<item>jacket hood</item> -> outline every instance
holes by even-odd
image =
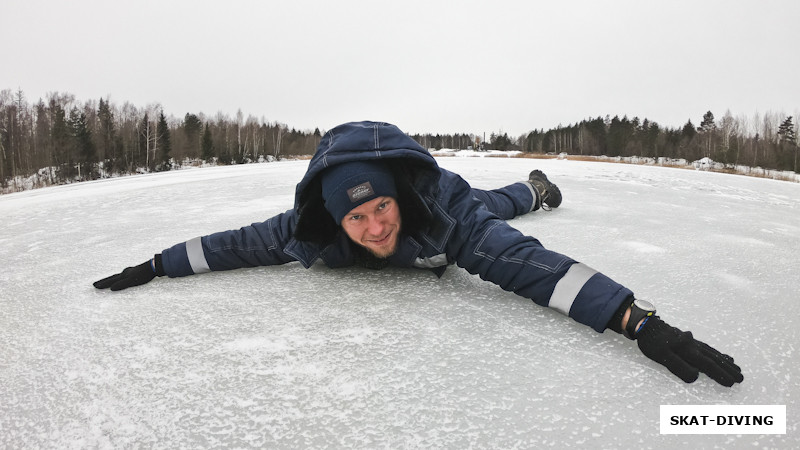
[[[308,240],[310,235],[330,235],[338,226],[324,208],[321,192],[321,173],[332,166],[354,161],[380,160],[385,161],[395,175],[396,181],[408,186],[420,197],[434,194],[440,173],[437,163],[428,151],[394,125],[381,122],[364,121],[346,123],[331,129],[322,138],[303,178],[296,187],[295,208],[299,216],[297,238],[301,240]]]
[[[435,160],[428,151],[394,125],[381,122],[363,121],[346,123],[335,127],[326,133],[321,140],[303,178],[296,188],[295,207],[299,207],[304,196],[311,194],[305,192],[321,172],[330,167],[347,162],[377,159],[401,159],[415,166],[436,171],[438,166]]]

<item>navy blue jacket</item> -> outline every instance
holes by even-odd
[[[402,233],[397,251],[388,261],[391,265],[429,269],[440,275],[448,265],[455,264],[507,290],[559,311],[599,332],[603,331],[611,317],[625,299],[633,295],[631,291],[602,274],[561,254],[545,249],[537,239],[523,234],[493,214],[471,194],[471,187],[460,176],[439,167],[434,159],[424,148],[393,125],[371,122],[343,124],[331,130],[323,137],[306,173],[296,189],[294,208],[260,223],[193,239],[164,250],[162,255],[165,272],[172,278],[205,272],[299,261],[307,269],[319,259],[331,268],[353,265],[357,257],[354,245],[323,208],[318,175],[327,168],[347,161],[375,159],[388,160],[408,182],[410,195],[418,199],[416,215],[421,207],[428,220],[423,227],[412,234]],[[313,240],[313,230],[327,214],[330,221],[328,236]]]

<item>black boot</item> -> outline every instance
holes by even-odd
[[[562,203],[562,196],[558,187],[549,181],[544,173],[537,169],[532,171],[529,175],[529,183],[539,192],[542,204],[550,208],[556,208]]]

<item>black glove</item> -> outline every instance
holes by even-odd
[[[136,266],[125,268],[122,272],[100,280],[93,283],[94,287],[101,289],[105,289],[110,288],[111,291],[117,291],[131,287],[148,283],[156,276],[165,276],[160,253],[151,260]]]
[[[669,325],[656,316],[652,316],[647,321],[636,335],[638,345],[643,354],[654,361],[665,366],[674,374],[687,383],[695,382],[701,371],[720,384],[729,387],[736,383],[740,383],[744,380],[740,367],[735,364],[733,358],[720,352],[706,344],[694,339],[691,332],[685,332]]]

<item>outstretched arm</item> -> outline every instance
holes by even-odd
[[[641,351],[649,358],[663,365],[685,382],[695,382],[701,371],[722,385],[731,386],[744,380],[741,371],[732,358],[695,339],[692,334],[668,325],[656,315],[642,317],[637,310],[635,321],[628,330],[634,297],[631,291],[602,274],[565,256],[545,249],[536,239],[526,236],[484,209],[465,192],[463,180],[455,179],[448,185],[451,195],[441,199],[450,206],[444,209],[454,215],[456,225],[450,241],[453,247],[449,254],[455,254],[457,264],[505,289],[531,299],[538,304],[552,308],[600,332],[608,328],[636,340]]]
[[[98,281],[93,284],[96,288],[116,291],[148,283],[157,276],[182,277],[212,271],[230,270],[238,268],[281,264],[294,261],[294,257],[282,251],[292,239],[296,218],[294,211],[290,210],[265,221],[235,230],[226,231],[192,239],[171,247],[156,255],[150,260],[137,266],[129,267],[121,272]]]

